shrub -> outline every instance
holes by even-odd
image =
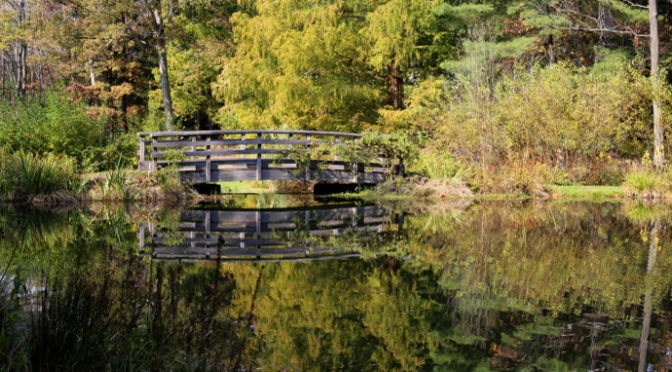
[[[503,129],[502,135],[506,138],[507,150],[518,153],[527,152],[532,156],[547,159],[566,164],[577,158],[598,156],[602,153],[613,151],[629,157],[640,157],[644,148],[640,140],[633,144],[633,138],[638,139],[647,136],[649,119],[639,111],[648,106],[646,78],[638,73],[624,69],[614,71],[610,74],[593,74],[584,69],[577,69],[561,63],[545,68],[538,68],[530,72],[522,72],[514,74],[500,83],[495,94],[497,103],[493,108],[493,124]]]
[[[412,136],[405,132],[398,132],[384,135],[374,132],[366,132],[357,142],[334,146],[332,149],[333,154],[348,162],[360,162],[365,163],[370,162],[377,163],[379,158],[389,163],[382,165],[390,167],[394,165],[396,160],[401,160],[411,163],[417,159],[419,152],[419,148],[416,140]],[[399,165],[403,167],[404,163]]]
[[[84,158],[83,162],[84,166],[93,170],[103,171],[106,170],[114,170],[120,167],[124,168],[137,167],[137,145],[138,137],[134,134],[126,133],[114,137],[108,144],[103,147],[89,147],[84,153]]]
[[[625,160],[640,158],[650,145],[650,85],[645,76],[624,66],[616,66],[608,75],[560,63],[544,68],[540,67],[517,71],[490,86],[482,86],[459,76],[453,80],[421,85],[409,93],[407,114],[403,119],[413,120],[414,129],[426,135],[433,148],[452,156],[461,163],[475,169],[487,169],[496,173],[512,158],[523,159],[530,164],[542,163],[549,166],[554,184],[620,184]]]
[[[164,193],[173,197],[179,198],[185,193],[186,189],[185,185],[181,181],[178,162],[185,159],[184,154],[173,150],[171,150],[164,159],[168,161],[167,165],[159,169],[157,176],[158,181]]]
[[[78,160],[84,159],[87,148],[103,146],[105,138],[104,120],[89,117],[85,106],[73,103],[58,93],[47,93],[44,97],[34,98],[24,101],[0,103],[0,145],[14,151],[23,150],[27,152],[40,154],[53,153],[65,154]]]
[[[492,193],[520,194],[547,197],[549,194],[548,186],[552,179],[553,175],[551,169],[544,164],[540,163],[527,162],[522,160],[507,160],[493,166],[475,171],[472,183],[475,188],[483,192]]]

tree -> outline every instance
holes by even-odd
[[[658,28],[658,21],[657,0],[649,0],[648,10],[649,16],[649,25],[650,29],[649,40],[651,64],[651,77],[653,89],[653,97],[652,101],[653,109],[653,123],[654,145],[654,164],[657,168],[662,169],[665,163],[664,154],[664,134],[662,120],[662,104],[659,97],[660,81],[660,72],[659,63],[660,55],[659,44],[660,42]]]
[[[29,51],[27,39],[29,35],[27,26],[29,6],[26,0],[3,0],[0,4],[0,9],[4,14],[0,17],[1,29],[4,35],[0,35],[0,50],[4,44],[8,48],[2,55],[2,85],[3,95],[5,92],[5,85],[8,81],[13,85],[12,87],[15,94],[19,99],[25,96],[28,79],[28,55]]]
[[[180,127],[194,129],[214,129],[214,117],[220,105],[213,97],[211,86],[223,69],[222,59],[231,57],[233,52],[233,35],[231,29],[230,17],[234,12],[245,10],[236,3],[224,0],[213,0],[185,1],[178,1],[179,11],[170,16],[166,31],[169,37],[167,48],[168,62],[170,69],[170,81],[171,95],[175,120],[180,122]],[[152,91],[149,95],[150,112],[155,107],[159,108],[163,105],[161,91]],[[155,73],[155,80],[160,81],[160,75]]]
[[[171,130],[174,124],[174,118],[168,64],[165,29],[162,2],[162,0],[143,0],[143,4],[146,9],[152,33],[154,47],[157,53],[163,106],[165,119],[164,126],[166,130]],[[175,11],[171,5],[171,13]]]
[[[217,120],[222,127],[262,128],[285,127],[309,129],[360,130],[367,124],[375,121],[380,94],[379,88],[366,63],[366,47],[359,32],[365,24],[361,13],[366,4],[355,1],[328,3],[311,0],[289,2],[277,0],[259,0],[253,15],[238,12],[232,17],[233,31],[236,36],[236,51],[234,56],[224,59],[222,72],[213,86],[215,97],[224,105],[219,111]]]
[[[434,10],[437,2],[424,0],[390,0],[377,7],[367,15],[368,26],[363,29],[363,35],[370,40],[371,50],[368,61],[375,69],[385,71],[386,75],[387,95],[387,104],[398,110],[404,108],[404,81],[408,68],[415,64],[417,65],[421,57],[422,46],[418,44],[423,37],[432,28],[435,19]]]

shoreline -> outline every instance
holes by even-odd
[[[142,187],[133,189],[140,194],[134,193],[132,198],[125,198],[123,193],[117,193],[103,197],[101,193],[89,190],[84,194],[78,196],[71,193],[60,191],[45,195],[38,195],[22,200],[0,199],[0,204],[27,205],[35,207],[75,207],[95,203],[184,204],[218,203],[224,201],[245,196],[288,196],[293,197],[341,200],[345,201],[353,199],[370,202],[416,202],[420,204],[452,202],[461,200],[480,201],[519,201],[523,200],[552,201],[618,202],[625,201],[647,201],[651,198],[637,198],[627,197],[622,186],[552,186],[548,197],[541,197],[523,194],[500,194],[442,195],[430,194],[422,196],[407,194],[385,193],[378,192],[374,189],[369,189],[358,192],[350,192],[321,195],[305,192],[290,192],[279,190],[271,190],[252,185],[248,187],[239,187],[235,190],[227,189],[222,193],[210,195],[199,194],[187,187],[182,193],[166,192],[154,187],[145,188],[143,193]]]

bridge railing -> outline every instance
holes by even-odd
[[[212,130],[200,131],[139,132],[139,170],[156,171],[169,165],[175,165],[184,180],[191,182],[207,182],[249,180],[307,180],[364,183],[380,183],[394,171],[394,160],[381,157],[358,162],[348,161],[339,157],[334,150],[336,146],[347,146],[361,138],[362,134],[334,132],[293,130]]]

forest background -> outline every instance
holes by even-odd
[[[672,2],[651,0],[532,0],[528,1],[352,0],[319,1],[315,0],[0,0],[0,176],[0,193],[9,194],[40,182],[40,175],[25,175],[26,164],[51,170],[60,184],[47,186],[51,189],[82,187],[80,174],[135,166],[136,131],[172,129],[307,129],[382,133],[409,139],[415,148],[410,170],[431,178],[463,183],[476,193],[535,193],[549,185],[622,185],[642,194],[672,191],[672,178],[664,165],[672,115],[669,68],[672,64]]]

